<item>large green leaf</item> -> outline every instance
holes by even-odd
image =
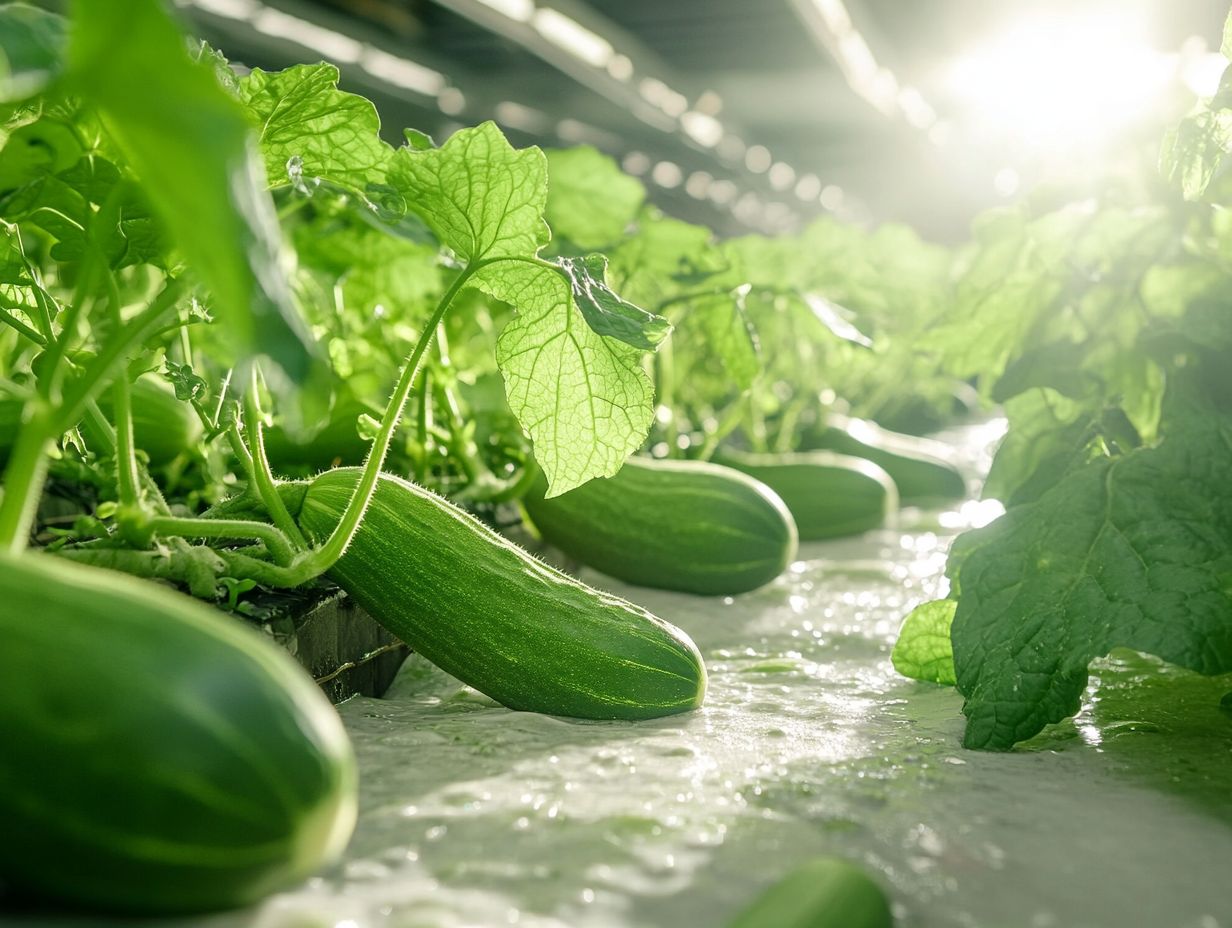
[[[65,22],[60,16],[23,3],[15,3],[0,7],[0,101],[6,102],[26,98],[42,90],[61,70],[63,61],[62,56],[65,40]]]
[[[611,158],[588,146],[547,151],[549,182],[546,217],[555,235],[566,239],[581,249],[595,249],[618,242],[637,215],[646,194],[641,183],[623,172]]]
[[[291,300],[283,268],[280,232],[243,111],[218,84],[209,65],[191,60],[183,36],[159,0],[132,0],[123,4],[76,0],[69,52],[71,89],[100,110],[108,132],[126,156],[176,244],[212,295],[211,308],[222,324],[236,359],[258,352],[267,354],[295,379],[304,378],[310,366],[309,338]]]
[[[324,179],[363,191],[367,184],[383,182],[391,148],[379,138],[380,121],[374,105],[363,97],[338,90],[339,71],[333,65],[323,63],[299,65],[275,73],[254,69],[239,81],[239,96],[258,126],[258,138],[270,185],[280,186],[305,180]]]
[[[644,440],[652,418],[652,385],[641,365],[642,351],[594,332],[575,305],[568,282],[555,269],[538,265],[508,262],[485,267],[474,279],[483,290],[518,309],[498,339],[497,360],[505,380],[509,405],[534,442],[535,455],[549,478],[549,496],[557,496],[595,477],[613,475]]]
[[[470,263],[486,258],[534,256],[551,235],[542,217],[546,202],[546,160],[538,148],[515,150],[491,121],[454,134],[439,148],[399,148],[390,163],[388,180],[405,198],[409,209],[421,216],[443,244]]]
[[[968,724],[964,742],[968,747],[1004,750],[1078,711],[1091,660],[1122,646],[1142,651],[1204,674],[1232,673],[1232,423],[1210,413],[1179,418],[1159,446],[1136,450],[1114,460],[1102,460],[1067,474],[1035,502],[1014,508],[987,527],[960,537],[950,560],[959,598],[952,628],[954,662]]]

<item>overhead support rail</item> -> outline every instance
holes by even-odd
[[[666,65],[638,39],[582,5],[565,0],[541,7],[532,0],[434,0],[451,12],[510,41],[686,149],[710,169],[689,170],[670,155],[653,158],[621,135],[570,117],[563,119],[521,101],[488,99],[477,90],[483,83],[475,77],[419,62],[373,40],[358,39],[353,19],[305,4],[285,2],[275,5],[257,0],[175,0],[189,14],[227,32],[248,28],[272,41],[317,54],[345,69],[351,77],[380,90],[410,96],[420,105],[460,119],[494,118],[507,127],[540,137],[553,136],[569,144],[590,143],[617,156],[628,171],[667,191],[678,190],[749,227],[770,232],[792,229],[815,210],[842,211],[846,203],[841,189],[773,157],[765,146],[747,143],[731,122],[720,119],[722,100],[710,89],[689,100]]]
[[[839,68],[851,90],[884,115],[891,118],[900,118],[916,129],[928,131],[937,123],[937,114],[917,88],[902,83],[892,70],[878,62],[865,36],[856,26],[843,0],[788,0],[819,48],[831,56]]]

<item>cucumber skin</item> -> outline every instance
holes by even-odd
[[[355,761],[340,720],[321,692],[288,655],[263,636],[181,594],[129,576],[57,560],[51,555],[0,556],[0,671],[5,682],[0,699],[0,816],[10,840],[0,842],[0,880],[27,894],[94,909],[141,914],[191,913],[245,905],[304,878],[340,853],[355,823]]]
[[[718,460],[743,472],[767,485],[781,497],[793,515],[801,541],[814,541],[854,535],[883,526],[898,506],[898,494],[894,482],[885,470],[867,459],[823,451],[790,453],[773,455],[725,451]]]
[[[795,558],[798,547],[797,528],[784,502],[768,487],[734,469],[704,462],[632,458],[613,477],[596,479],[560,496],[545,500],[546,483],[540,478],[522,502],[540,537],[576,560],[603,573],[635,585],[703,595],[733,595],[754,590],[774,580]]]
[[[939,442],[888,431],[870,421],[831,416],[824,429],[806,437],[801,450],[826,450],[867,459],[882,467],[895,482],[901,502],[905,504],[923,504],[961,499],[967,495],[966,478],[945,458],[946,447]]]
[[[893,916],[883,891],[860,869],[840,858],[817,858],[804,864],[770,887],[747,909],[726,928],[893,928]]]
[[[543,563],[436,494],[398,478],[382,474],[368,511],[349,549],[328,574],[377,621],[434,664],[511,709],[590,719],[646,719],[688,711],[702,705],[706,683],[704,664],[696,646],[682,631],[628,602],[593,589]],[[289,486],[288,505],[295,513],[294,498],[303,493],[296,519],[311,538],[322,539],[335,527],[359,477],[358,468],[327,471],[304,488]]]

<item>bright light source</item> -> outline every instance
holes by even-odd
[[[936,113],[915,87],[905,86],[900,89],[897,98],[898,105],[909,124],[918,129],[926,129],[936,122]]]
[[[478,0],[483,4],[512,20],[520,22],[529,22],[535,11],[533,0]]]
[[[637,176],[643,175],[649,171],[651,166],[651,161],[649,157],[643,153],[638,151],[631,151],[622,159],[622,167],[625,172]]]
[[[773,164],[769,171],[768,179],[773,189],[780,191],[787,190],[795,181],[796,177],[795,170],[789,165],[783,162],[778,162]]]
[[[768,170],[773,162],[771,154],[764,146],[758,145],[753,145],[747,149],[745,156],[745,164],[749,171],[756,173],[763,173]]]
[[[648,102],[674,118],[680,117],[688,108],[688,102],[686,97],[656,78],[645,78],[639,84],[639,94]]]
[[[651,175],[652,180],[658,185],[668,189],[678,187],[683,179],[683,173],[680,167],[671,161],[661,161],[654,165]]]
[[[1121,10],[1083,14],[1071,13],[1024,20],[1009,31],[955,62],[950,72],[950,85],[955,94],[965,99],[982,122],[1035,147],[1055,151],[1079,149],[1106,138],[1148,110],[1171,77],[1172,61],[1145,43],[1143,36],[1144,24]]]
[[[551,124],[550,117],[541,111],[512,101],[501,101],[494,107],[494,115],[497,122],[507,127],[527,132],[540,134],[547,131]]]
[[[353,63],[359,60],[363,47],[362,43],[342,34],[272,8],[266,7],[253,15],[252,24],[254,29],[267,35],[288,40],[319,53],[329,60],[344,63]]]
[[[243,20],[250,19],[262,6],[254,0],[191,0],[191,4],[209,13],[230,19]]]
[[[461,91],[453,87],[445,87],[438,95],[437,100],[438,108],[447,115],[458,115],[466,109],[466,99]]]
[[[371,75],[399,88],[410,90],[423,95],[435,97],[446,88],[447,82],[444,76],[437,71],[369,46],[364,49],[359,62],[360,66]]]
[[[843,204],[844,198],[844,194],[841,188],[835,185],[827,185],[821,191],[819,195],[819,201],[822,207],[828,210],[833,211],[838,210]]]
[[[795,189],[796,196],[803,201],[811,201],[815,200],[819,197],[822,187],[820,179],[815,174],[805,174],[798,182]]]
[[[605,68],[614,55],[614,49],[606,39],[556,10],[542,7],[534,13],[533,22],[535,29],[548,41],[595,68]]]
[[[607,71],[615,79],[623,82],[629,80],[633,75],[634,71],[634,67],[631,59],[622,54],[615,54],[607,64]]]
[[[713,182],[712,175],[704,171],[698,171],[690,174],[685,184],[685,189],[687,194],[696,199],[701,199],[705,198]]]
[[[852,23],[848,12],[842,0],[813,0],[814,5],[829,30],[836,35],[842,35],[852,30]]]
[[[682,127],[685,133],[696,142],[704,147],[711,148],[718,144],[724,133],[722,124],[712,116],[697,111],[687,111],[680,118]]]
[[[1012,168],[1007,167],[998,171],[994,179],[994,188],[999,195],[1007,198],[1012,196],[1018,191],[1020,184],[1020,177],[1017,171]]]

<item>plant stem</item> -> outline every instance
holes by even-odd
[[[0,308],[0,321],[12,327],[26,338],[38,345],[43,346],[47,345],[47,340],[35,330],[10,313],[5,308]]]
[[[259,403],[259,368],[255,361],[251,366],[248,389],[244,398],[244,416],[249,448],[252,459],[252,474],[258,494],[275,524],[297,549],[304,550],[310,546],[278,494],[277,487],[268,460],[264,446],[262,414]]]
[[[276,527],[263,522],[246,520],[224,519],[179,518],[168,516],[162,516],[148,520],[145,527],[152,532],[162,535],[171,535],[187,538],[203,538],[244,539],[262,542],[280,565],[289,565],[295,557],[295,551],[285,534]]]
[[[131,398],[131,386],[125,372],[113,383],[113,415],[115,422],[117,483],[120,506],[135,508],[139,506],[138,478]]]
[[[35,400],[36,406],[34,414],[19,432],[4,474],[3,494],[0,498],[0,551],[15,554],[20,552],[26,547],[40,500],[49,462],[49,452],[56,432],[54,428],[54,411],[41,400]]]
[[[125,359],[126,353],[135,345],[144,341],[166,313],[172,309],[182,290],[182,285],[177,281],[170,281],[148,307],[124,325],[119,336],[108,342],[76,381],[71,384],[54,420],[59,432],[65,431],[80,419],[86,403],[99,388],[101,384]],[[55,344],[63,344],[64,335]]]
[[[425,353],[441,320],[457,294],[475,272],[485,265],[503,258],[467,264],[442,297],[429,320],[425,324],[418,341],[402,370],[400,377],[387,405],[380,427],[371,447],[358,483],[337,526],[323,545],[303,559],[300,583],[319,575],[333,566],[346,550],[359,526],[374,493],[384,460],[404,406],[414,384]]]

